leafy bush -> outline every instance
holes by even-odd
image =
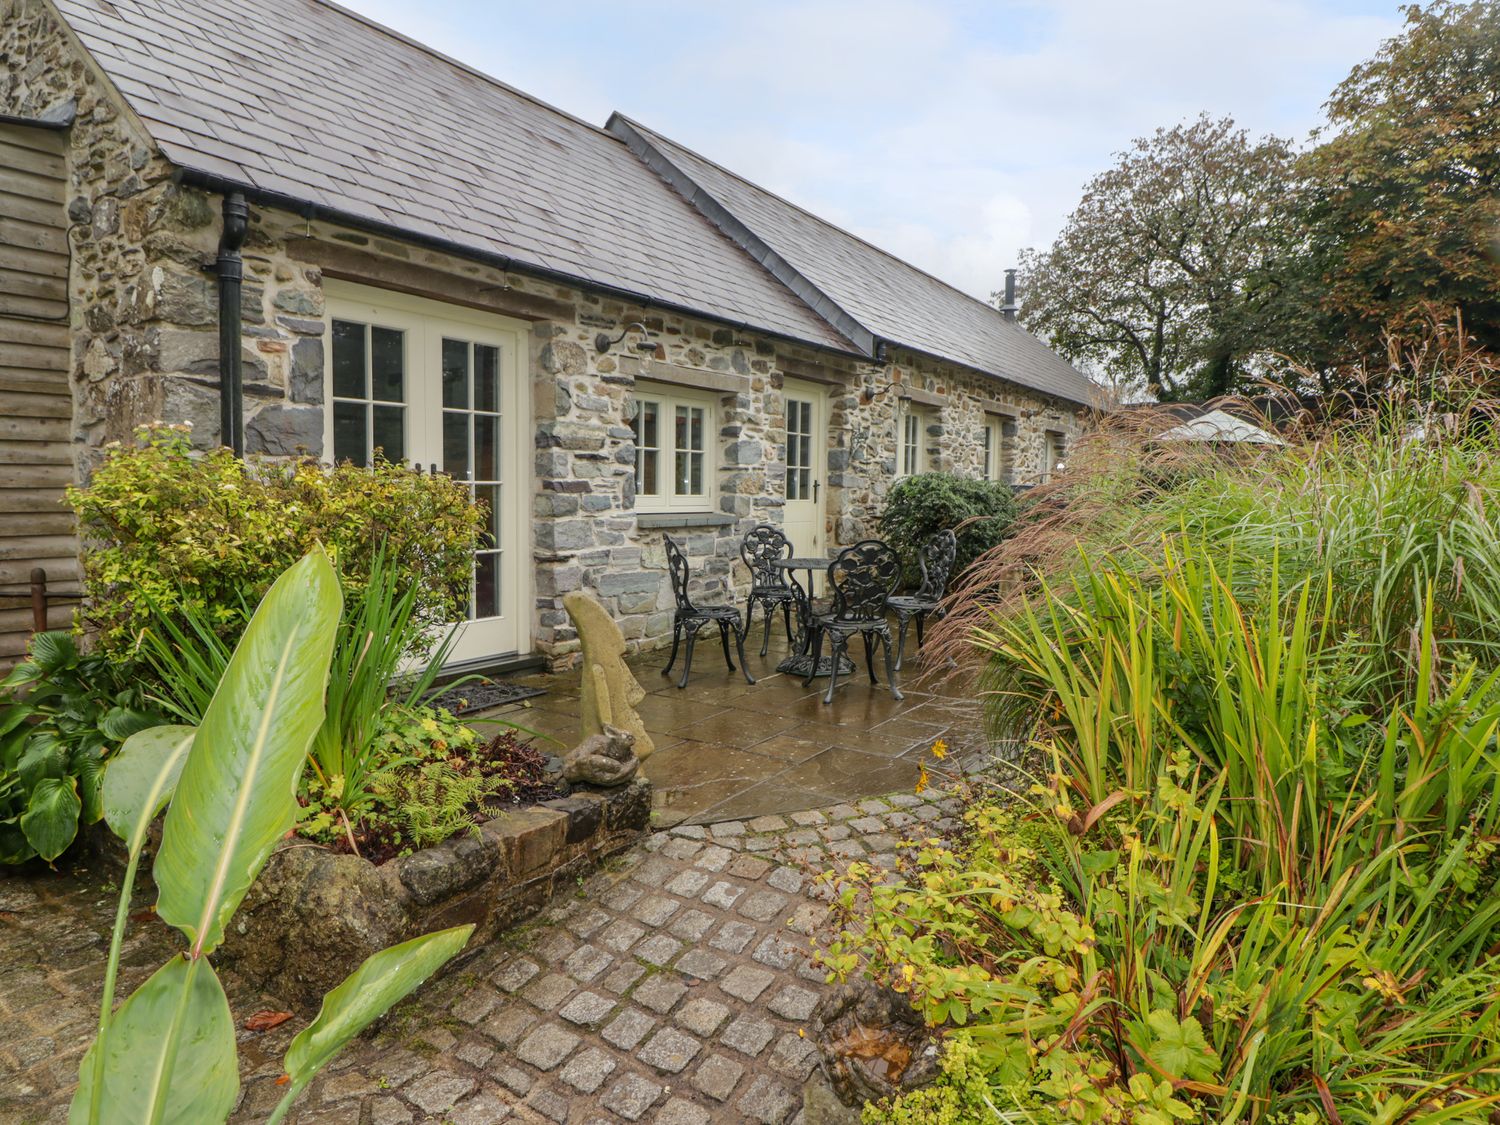
[[[1006,732],[1031,736],[1047,768],[1022,815],[978,804],[962,847],[929,842],[915,883],[883,887],[880,873],[856,868],[840,899],[845,931],[825,956],[838,974],[865,969],[903,990],[972,1055],[946,1078],[950,1097],[972,1096],[974,1065],[982,1070],[998,1119],[1136,1123],[1488,1122],[1499,1099],[1500,865],[1500,671],[1486,609],[1499,564],[1479,482],[1493,471],[1484,446],[1410,441],[1378,433],[1346,437],[1247,469],[1231,465],[1113,518],[1129,535],[1074,552],[1064,572],[1041,576],[1023,597],[994,606],[973,639],[992,663],[996,717]],[[897,1120],[933,1121],[911,1097],[886,1110]]]
[[[172,614],[182,606],[213,623],[216,634],[232,646],[254,606],[278,575],[316,543],[327,544],[348,590],[362,589],[377,554],[383,551],[401,577],[401,586],[416,591],[418,615],[425,620],[454,620],[467,600],[474,549],[483,517],[461,482],[382,462],[369,470],[345,463],[331,469],[310,461],[284,463],[258,458],[237,459],[225,448],[196,454],[182,426],[141,429],[141,445],[111,447],[86,486],[69,491],[88,550],[84,553],[85,624],[97,630],[99,650],[110,655],[129,652],[153,614]]]
[[[337,579],[326,555],[317,549],[278,578],[253,616],[198,727],[152,727],[129,738],[104,775],[103,806],[108,825],[126,840],[128,858],[103,983],[98,1035],[83,1058],[69,1121],[94,1125],[104,1120],[199,1125],[225,1122],[240,1098],[235,1022],[211,960],[244,896],[297,815],[292,793],[323,715],[323,695],[341,607]],[[315,1020],[294,1038],[284,1059],[286,1091],[266,1121],[280,1123],[305,1087],[352,1039],[463,948],[474,927],[459,925],[375,953],[326,997]],[[154,916],[182,933],[188,944],[115,1009],[114,995],[135,878],[151,823],[165,805],[167,811],[153,873],[159,892]]]
[[[82,655],[73,636],[64,632],[42,632],[31,639],[28,657],[0,683],[0,864],[16,864],[38,856],[50,863],[74,841],[79,826],[97,822],[101,818],[100,783],[106,760],[128,736],[162,721],[147,705],[130,665],[122,665],[96,655]]]
[[[914,587],[920,580],[917,558],[921,546],[932,534],[948,528],[957,531],[957,551],[954,576],[962,575],[976,558],[1002,541],[1009,532],[1018,510],[1010,486],[941,472],[919,474],[902,479],[889,492],[879,522],[882,536],[903,556],[906,584]]]

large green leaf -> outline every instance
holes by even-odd
[[[76,837],[81,803],[75,779],[69,777],[47,777],[39,781],[31,791],[26,810],[18,822],[28,841],[42,858],[50,862],[63,852]]]
[[[295,1088],[302,1087],[354,1037],[412,991],[465,946],[475,926],[464,925],[422,936],[377,952],[364,961],[359,968],[325,996],[320,1012],[314,1021],[294,1038],[285,1058],[285,1068]]]
[[[103,814],[109,826],[127,845],[132,854],[139,847],[152,820],[170,798],[192,745],[196,727],[165,724],[131,735],[108,764],[103,782]]]
[[[196,953],[208,953],[220,943],[227,923],[279,839],[293,826],[296,813],[295,789],[312,739],[323,719],[328,668],[342,605],[337,579],[326,555],[319,547],[281,575],[258,607],[200,724],[168,811],[154,871],[159,890],[158,915],[188,936]]]
[[[146,1125],[216,1125],[225,1121],[237,1100],[239,1081],[233,1020],[223,989],[211,965],[203,958],[192,960],[180,955],[173,957],[126,1000],[114,1014],[102,1040],[104,1054],[101,1105],[105,1121]],[[95,1060],[101,1041],[97,1040],[84,1057],[80,1069],[80,1083],[70,1108],[69,1125],[87,1123],[95,1078]]]

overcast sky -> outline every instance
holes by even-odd
[[[601,125],[614,108],[980,297],[988,297],[1021,247],[1049,245],[1089,179],[1133,138],[1204,112],[1229,114],[1251,129],[1301,139],[1321,120],[1320,107],[1335,84],[1401,25],[1396,3],[1353,0],[1074,0],[1052,3],[951,0],[735,0],[555,0],[497,3],[473,0],[344,0],[359,11],[587,120]]]

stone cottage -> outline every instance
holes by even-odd
[[[45,566],[55,590],[77,581],[76,544],[59,498],[66,483],[87,475],[97,448],[152,420],[192,422],[195,441],[263,453],[368,461],[376,452],[464,478],[492,513],[458,654],[478,666],[567,657],[576,647],[560,599],[578,587],[599,595],[637,647],[671,634],[662,531],[684,538],[699,581],[719,596],[744,584],[738,540],[756,522],[782,525],[802,553],[824,553],[873,531],[886,489],[903,475],[938,468],[1021,484],[1044,479],[1081,427],[1095,387],[1001,311],[982,303],[625,117],[598,128],[323,0],[0,0],[0,585],[0,593],[20,593],[32,566]],[[30,614],[0,609],[0,658],[17,650]]]

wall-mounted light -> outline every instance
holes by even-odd
[[[632,322],[621,329],[619,335],[611,338],[608,333],[601,332],[596,335],[595,342],[596,350],[602,354],[607,352],[615,345],[623,341],[632,330],[638,329],[644,338],[649,331],[642,322]],[[656,345],[649,340],[644,339],[635,345],[638,350],[646,352],[655,350]]]

